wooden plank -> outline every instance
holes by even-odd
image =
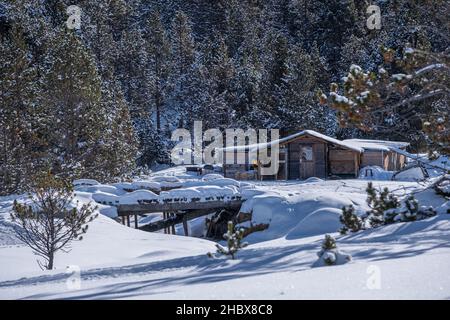
[[[329,160],[332,161],[353,161],[355,152],[348,150],[335,150],[331,149],[329,153]]]
[[[148,224],[140,227],[139,229],[144,231],[153,232],[163,229],[167,229],[174,225],[182,223],[184,218],[187,221],[203,216],[210,214],[214,212],[209,209],[203,209],[201,210],[195,210],[183,213],[176,213],[174,216]]]
[[[325,178],[326,176],[326,155],[325,157],[326,144],[321,143],[319,144],[314,144],[313,147],[315,166],[315,176],[321,178]]]
[[[176,233],[175,228],[175,224],[173,224],[172,227],[172,234],[175,235]],[[175,217],[175,214],[173,213],[169,214],[172,216],[170,217]]]
[[[330,161],[330,168],[331,174],[349,174],[354,175],[355,171],[355,164],[353,160],[349,160],[351,161]]]
[[[188,225],[186,216],[183,216],[183,222],[182,220],[183,224],[184,234],[186,236],[188,236]]]
[[[230,208],[238,208],[242,205],[243,201],[241,198],[227,201],[221,201],[215,200],[200,202],[179,202],[157,203],[148,203],[125,205],[117,205],[118,215],[123,216],[138,214],[152,213],[159,212],[173,212],[191,210],[214,209],[221,208],[225,209]]]

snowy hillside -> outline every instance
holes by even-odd
[[[131,298],[160,299],[286,299],[311,298],[326,299],[361,298],[365,299],[424,298],[450,299],[450,278],[447,273],[450,263],[450,215],[444,213],[449,207],[448,202],[428,191],[416,194],[422,204],[431,204],[439,211],[437,216],[417,222],[399,223],[344,236],[338,235],[340,210],[343,205],[353,204],[360,213],[367,209],[365,188],[368,181],[360,180],[322,181],[318,178],[302,182],[254,182],[253,187],[246,183],[245,194],[248,199],[240,211],[253,211],[252,223],[270,223],[268,230],[254,233],[246,238],[250,245],[238,253],[236,260],[207,257],[206,253],[215,251],[214,242],[197,238],[145,232],[129,228],[102,214],[93,222],[83,241],[74,243],[69,253],[57,253],[56,269],[52,271],[40,271],[30,250],[15,239],[9,219],[9,214],[14,196],[0,197],[0,298],[12,299],[23,298],[127,299]],[[353,257],[350,263],[340,266],[313,268],[325,233],[330,233],[336,237],[339,249]],[[375,186],[386,186],[400,196],[406,192],[422,190],[423,186],[414,182],[376,181]],[[69,285],[73,278],[65,270],[79,267],[81,280],[79,288]],[[195,178],[174,171],[162,174],[175,176],[185,184],[188,179],[192,185]],[[78,192],[77,199],[83,202],[91,201],[94,194],[86,191]],[[111,207],[102,205],[99,211],[110,215]],[[109,191],[103,186],[103,192]]]

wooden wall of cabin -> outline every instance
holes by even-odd
[[[337,147],[330,147],[328,156],[329,162],[329,171],[331,175],[344,176],[352,175],[353,176],[357,176],[359,169],[359,154],[358,152],[346,149],[342,149]]]
[[[388,163],[388,170],[393,171],[397,171],[401,169],[402,169],[405,164],[406,160],[405,156],[395,152],[390,151],[392,152],[387,153]]]
[[[362,168],[368,166],[377,166],[381,167],[386,170],[387,168],[387,164],[386,160],[387,156],[385,152],[379,151],[375,151],[367,150],[362,154],[361,167]]]
[[[304,179],[312,176],[322,178],[327,178],[327,144],[322,140],[309,136],[303,136],[288,143],[287,144],[287,178],[292,180],[297,179]],[[302,162],[302,168],[300,162],[302,147],[311,147],[313,156],[312,161],[306,161]]]

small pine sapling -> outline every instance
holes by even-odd
[[[415,199],[414,195],[411,195],[406,199],[405,204],[407,211],[404,215],[405,219],[405,221],[413,221],[417,220],[417,216],[419,212],[420,207],[419,206],[419,202]]]
[[[324,239],[322,243],[321,250],[317,254],[319,259],[314,266],[330,266],[339,264],[343,264],[351,261],[351,255],[345,254],[338,250],[335,238],[327,234]]]
[[[355,232],[359,231],[363,228],[363,223],[360,217],[358,217],[355,213],[355,209],[353,205],[349,205],[351,206],[344,206],[342,209],[342,213],[340,217],[340,221],[343,225],[343,226],[340,230],[341,235],[342,234],[347,234],[348,231]]]
[[[385,214],[387,211],[391,211],[398,208],[400,204],[396,196],[390,192],[388,188],[384,188],[382,191],[378,191],[373,187],[373,183],[369,181],[366,191],[368,196],[367,199],[367,203],[371,209],[367,212],[368,216],[368,220],[371,227],[377,227],[385,224]]]
[[[248,243],[242,241],[244,233],[244,230],[242,229],[235,231],[234,225],[232,221],[228,221],[228,231],[224,235],[224,237],[227,241],[227,248],[226,248],[219,244],[216,244],[218,254],[229,255],[234,260],[237,252],[248,245]],[[212,256],[209,253],[208,256]]]

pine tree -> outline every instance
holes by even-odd
[[[342,209],[342,213],[340,217],[340,221],[343,225],[343,226],[340,230],[340,234],[345,234],[349,231],[353,232],[357,232],[361,230],[363,227],[363,223],[361,219],[361,218],[356,215],[354,205],[347,206],[349,207],[344,206]]]
[[[335,238],[327,234],[324,239],[321,246],[321,250],[317,254],[319,258],[317,262],[313,266],[329,266],[343,264],[348,262],[352,259],[351,255],[346,254],[340,251],[337,246]]]
[[[149,76],[147,65],[148,58],[146,50],[146,43],[143,37],[142,31],[132,28],[122,32],[119,47],[119,55],[117,63],[117,73],[118,79],[122,85],[122,89],[126,99],[129,104],[130,114],[133,119],[147,115],[150,111],[151,97],[151,92],[150,88],[151,80]]]
[[[188,16],[183,11],[178,11],[173,19],[170,32],[172,64],[174,66],[170,81],[171,81],[171,91],[172,89],[171,102],[173,110],[180,115],[179,122],[179,126],[183,127],[186,120],[189,116],[189,111],[192,106],[188,105],[184,99],[189,96],[190,90],[197,90],[200,88],[192,88],[191,83],[193,75],[193,68],[196,58],[196,45],[193,37],[192,24]]]
[[[97,209],[89,203],[81,206],[70,207],[73,200],[73,190],[70,182],[56,177],[49,174],[41,174],[35,177],[33,185],[30,189],[29,201],[32,205],[21,203],[14,201],[13,210],[11,214],[11,220],[17,223],[21,228],[14,229],[18,238],[33,250],[33,253],[42,258],[44,262],[38,261],[39,266],[44,269],[52,270],[54,266],[54,259],[57,251],[66,251],[72,241],[81,240],[88,229],[88,223],[98,216],[92,213]]]
[[[397,197],[389,191],[389,190],[386,186],[382,191],[378,191],[373,187],[373,183],[369,181],[366,191],[368,195],[367,199],[367,203],[371,209],[368,212],[368,220],[372,227],[377,227],[383,225],[385,222],[385,215],[386,211],[398,208],[400,204]]]
[[[34,108],[38,101],[39,90],[37,72],[32,60],[32,54],[24,38],[22,29],[16,25],[12,25],[10,31],[0,42],[0,73],[2,77],[0,84],[0,99],[1,103],[0,114],[0,130],[1,134],[0,143],[0,194],[7,194],[21,191],[28,180],[27,176],[33,169],[35,148],[33,148],[35,141],[32,124],[36,121],[34,112]]]
[[[150,86],[152,102],[156,115],[156,128],[159,134],[161,134],[162,128],[161,121],[163,109],[166,103],[168,91],[168,79],[172,65],[169,64],[171,58],[170,53],[170,44],[167,33],[162,23],[161,16],[159,12],[156,11],[151,13],[147,23],[147,33],[144,38],[146,40],[147,62],[147,69]]]
[[[46,161],[53,170],[71,176],[95,177],[101,168],[91,165],[102,161],[96,157],[107,125],[106,118],[107,114],[101,103],[101,81],[92,57],[77,37],[73,31],[61,30],[53,41],[53,45],[46,53],[42,70],[44,84],[43,103],[39,109],[41,124],[39,131],[39,136],[45,143]]]
[[[228,221],[228,230],[224,237],[227,241],[227,248],[225,248],[219,244],[216,244],[218,254],[229,255],[234,260],[237,252],[248,245],[246,242],[242,242],[244,231],[243,229],[235,231],[234,225],[232,221]]]

